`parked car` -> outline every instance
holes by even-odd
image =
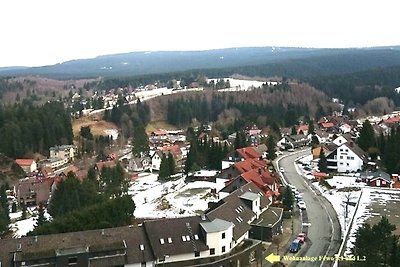
[[[304,233],[299,233],[297,237],[297,241],[298,239],[302,245],[304,243],[306,238],[306,234]]]
[[[305,210],[306,209],[306,205],[304,201],[300,201],[297,203],[298,207],[302,210]]]
[[[301,247],[301,245],[300,240],[296,239],[292,241],[290,248],[290,252],[295,253],[299,251]]]

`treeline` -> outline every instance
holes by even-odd
[[[114,123],[121,128],[121,132],[125,137],[129,137],[133,136],[134,128],[138,126],[146,126],[150,121],[150,110],[148,105],[138,100],[138,103],[135,105],[124,105],[124,102],[117,103],[111,110],[106,110],[104,115],[104,119]]]
[[[118,163],[115,168],[103,167],[100,171],[95,171],[93,167],[89,171],[86,179],[80,182],[72,172],[68,173],[66,179],[58,183],[50,201],[48,208],[48,212],[53,217],[49,223],[40,212],[38,222],[34,230],[29,234],[34,235],[40,235],[96,229],[120,226],[129,224],[133,216],[135,206],[130,196],[126,195],[128,188],[128,181],[122,166]]]
[[[199,170],[203,168],[215,170],[220,170],[222,166],[221,165],[222,160],[228,155],[229,151],[229,147],[224,144],[203,138],[204,139],[193,139],[190,144],[190,148],[185,164],[185,173],[187,173]]]
[[[33,105],[29,101],[25,101],[21,104],[17,104],[12,106],[0,106],[0,134],[1,138],[0,147],[0,151],[6,155],[13,158],[22,157],[32,153],[38,152],[45,155],[49,155],[49,148],[56,145],[67,144],[71,144],[73,137],[70,114],[64,108],[62,103],[56,102],[51,102],[38,107]]]
[[[281,102],[264,104],[262,103],[255,103],[250,100],[246,101],[240,101],[241,96],[234,94],[214,94],[210,97],[197,95],[192,97],[183,97],[176,99],[170,99],[167,103],[167,114],[166,118],[169,123],[180,126],[189,125],[195,119],[202,123],[214,122],[218,120],[221,114],[227,115],[227,110],[237,110],[240,114],[240,119],[256,123],[260,117],[266,118],[265,124],[269,124],[278,123],[279,125],[288,127],[297,123],[300,118],[309,117],[310,111],[307,103],[291,104]],[[320,110],[318,116],[326,114],[329,111]],[[224,127],[230,127],[226,125]]]
[[[23,89],[23,85],[21,82],[13,80],[13,78],[7,77],[0,77],[0,94],[1,96],[4,92],[13,91],[20,91]]]
[[[393,89],[400,86],[400,66],[393,66],[391,67],[381,68],[372,70],[348,74],[324,76],[318,76],[306,79],[304,80],[316,88],[328,94],[329,96],[339,98],[344,101],[345,105],[353,106],[358,105],[363,105],[373,99],[380,97],[386,97],[394,102],[396,106],[400,106],[400,94]]]

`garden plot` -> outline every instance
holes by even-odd
[[[198,215],[208,208],[208,202],[218,200],[216,194],[210,192],[215,188],[216,184],[211,182],[201,181],[186,183],[183,176],[177,177],[173,181],[163,182],[158,182],[156,174],[151,174],[145,173],[139,175],[139,178],[129,187],[129,193],[132,197],[135,203],[136,207],[134,214],[135,218],[154,218],[173,217]]]

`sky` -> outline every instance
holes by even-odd
[[[398,13],[400,4],[393,0],[245,0],[114,0],[110,1],[98,0],[0,0],[0,66],[39,66],[60,63],[68,60],[95,57],[100,55],[138,51],[201,50],[235,47],[262,46],[322,47],[364,47],[394,45],[400,45]]]

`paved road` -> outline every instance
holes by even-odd
[[[295,168],[294,163],[297,158],[303,155],[310,154],[309,149],[308,151],[288,155],[279,160],[278,164],[285,169],[284,175],[286,180],[297,188],[299,192],[303,194],[303,197],[306,204],[307,208],[303,215],[303,222],[311,224],[307,227],[305,225],[303,231],[308,232],[308,240],[306,244],[296,256],[308,256],[312,257],[325,256],[333,256],[338,252],[341,240],[340,227],[335,211],[329,202],[317,192],[312,190],[309,183],[302,177],[298,174]],[[333,266],[333,261],[318,261],[312,262],[308,261],[306,262],[293,262],[288,266],[308,267],[313,266],[317,267]]]

